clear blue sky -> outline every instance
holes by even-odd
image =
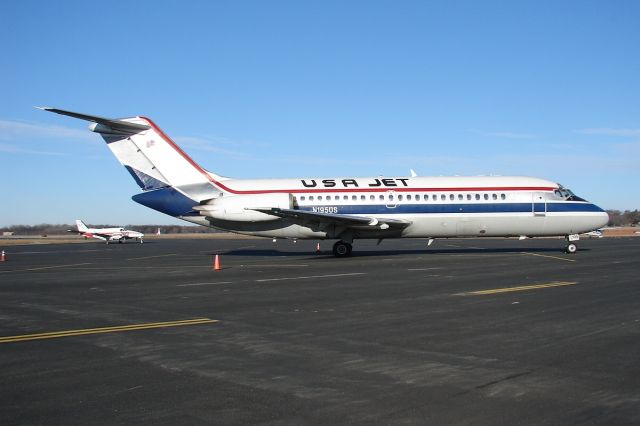
[[[557,181],[604,208],[640,209],[640,2],[636,1],[224,1],[122,1],[24,1],[3,3],[0,20],[0,225],[72,222],[76,217],[95,224],[183,223],[134,203],[130,198],[139,189],[97,135],[88,131],[84,122],[33,109],[37,104],[111,117],[148,115],[204,167],[219,174],[241,178],[316,176],[406,176],[412,167],[421,175],[529,175]]]

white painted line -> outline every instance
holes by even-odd
[[[266,282],[275,281],[294,280],[303,279],[320,278],[341,277],[348,276],[367,275],[367,273],[347,273],[343,274],[334,274],[326,275],[304,276],[294,277],[276,278],[264,279],[254,280],[257,282]]]
[[[241,250],[245,249],[254,248],[257,246],[255,245],[250,245],[248,246],[244,246],[234,249],[235,250]]]
[[[56,250],[54,251],[41,251],[19,252],[13,252],[12,255],[16,255],[35,254],[46,254],[65,253],[80,253],[91,252],[104,251],[102,250],[88,250],[66,251]]]
[[[230,284],[233,282],[204,282],[200,283],[197,283],[181,284],[175,286],[182,287],[197,286],[216,285]]]
[[[527,252],[521,252],[521,254],[523,254],[540,257],[548,258],[565,261],[570,262],[576,262],[576,260],[572,259],[565,258],[561,257],[546,255],[539,254],[535,253]]]
[[[176,253],[172,253],[174,254],[157,255],[153,256],[139,257],[134,258],[130,258],[126,259],[129,261],[136,260],[148,259],[155,258],[172,256],[176,256],[178,254]]]
[[[242,267],[307,267],[310,265],[306,264],[248,264],[244,265],[239,265]]]
[[[33,271],[51,269],[58,268],[71,267],[78,266],[89,265],[92,263],[81,263],[77,264],[60,265],[52,266],[48,266],[44,267],[32,268],[16,270],[0,271],[0,273],[22,272],[25,271]]]
[[[445,268],[443,267],[432,267],[430,268],[418,268],[408,269],[408,271],[421,271],[436,270],[440,270]]]

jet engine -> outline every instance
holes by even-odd
[[[284,193],[269,193],[267,194],[235,195],[222,195],[219,197],[203,201],[200,205],[194,206],[194,210],[199,211],[200,215],[218,220],[248,222],[260,222],[271,221],[280,219],[279,217],[251,210],[254,208],[276,208],[289,209],[293,208],[293,198],[292,194]]]

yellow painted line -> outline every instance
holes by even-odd
[[[521,252],[521,254],[525,254],[535,256],[541,257],[550,258],[558,260],[561,260],[569,262],[576,262],[576,260],[574,259],[570,259],[562,257],[552,256],[548,255],[544,255],[535,253],[527,252]]]
[[[502,288],[485,290],[468,292],[454,294],[457,295],[482,295],[502,293],[510,292],[523,291],[556,287],[575,285],[578,282],[563,282],[560,281],[543,284],[522,286]]]
[[[22,269],[16,270],[0,271],[0,273],[22,272],[27,271],[34,271],[50,269],[59,268],[71,267],[78,266],[90,265],[93,263],[78,263],[80,264],[75,264],[59,265],[42,267],[32,268]]]
[[[203,324],[219,322],[208,318],[194,318],[196,319],[140,324],[84,329],[71,330],[32,334],[0,337],[0,343],[8,343],[35,340],[94,334],[119,332],[170,327]]]

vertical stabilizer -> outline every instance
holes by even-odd
[[[88,232],[88,227],[84,224],[82,220],[78,219],[74,222],[76,222],[77,228],[79,232]]]
[[[120,119],[111,119],[47,107],[41,109],[93,122],[88,129],[101,135],[115,156],[131,175],[144,192],[170,187],[192,200],[198,202],[216,197],[223,191],[216,185],[215,176],[209,173],[202,168],[183,151],[158,127],[150,119],[143,117],[136,117]]]

